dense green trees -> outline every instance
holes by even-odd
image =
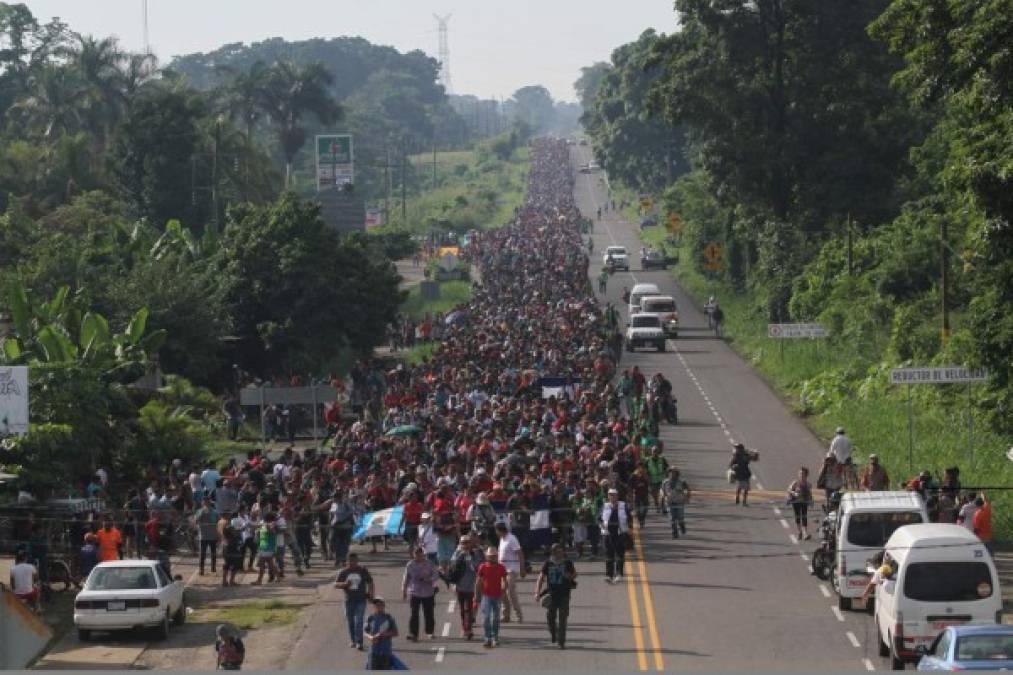
[[[862,0],[844,4],[778,0],[676,0],[681,31],[664,37],[649,32],[614,52],[611,64],[587,67],[575,86],[587,109],[584,120],[597,153],[614,178],[633,189],[664,192],[666,209],[681,213],[692,261],[702,270],[702,248],[709,241],[723,242],[726,253],[721,277],[752,297],[766,320],[822,320],[853,350],[859,365],[901,361],[984,364],[993,372],[989,405],[996,428],[1013,431],[1013,367],[1008,358],[1013,349],[1013,189],[1008,148],[1013,137],[1012,66],[1005,41],[1013,27],[1008,1],[970,3],[945,0]],[[672,181],[664,172],[662,129],[679,129],[674,140],[692,171]],[[948,316],[953,338],[939,331]],[[948,288],[941,287],[941,268],[947,270]]]

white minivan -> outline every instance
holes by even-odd
[[[659,288],[656,284],[648,283],[637,283],[630,292],[629,308],[629,316],[636,314],[641,313],[641,302],[644,297],[661,295]]]
[[[904,669],[906,663],[919,659],[919,648],[928,648],[942,630],[951,625],[995,624],[1001,622],[1002,596],[995,566],[983,543],[971,532],[962,526],[951,524],[920,524],[900,528],[889,538],[884,551],[893,561],[893,577],[877,587],[875,618],[880,656],[889,656],[894,670]]]
[[[641,313],[657,314],[661,320],[662,326],[665,331],[666,336],[674,338],[678,336],[678,328],[679,324],[678,313],[675,299],[671,296],[647,296],[641,299]]]
[[[855,599],[861,597],[870,579],[867,561],[878,552],[882,551],[887,541],[898,528],[908,525],[925,523],[929,520],[923,499],[917,492],[899,491],[875,491],[871,492],[847,492],[842,494],[836,522],[836,554],[833,577],[833,586],[838,595],[839,609],[850,610]]]

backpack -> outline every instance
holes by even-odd
[[[245,657],[245,648],[241,639],[237,637],[230,640],[224,640],[218,643],[218,660],[220,665],[225,668],[236,669],[243,664]]]
[[[464,576],[467,570],[467,563],[466,556],[463,555],[458,557],[455,564],[446,577],[447,581],[452,584],[457,584]]]

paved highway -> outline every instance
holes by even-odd
[[[824,448],[755,373],[727,345],[706,333],[706,319],[665,271],[639,272],[637,228],[610,211],[595,228],[591,278],[600,271],[600,252],[611,243],[628,247],[634,269],[610,280],[607,300],[620,307],[622,286],[649,280],[676,298],[686,336],[670,341],[667,354],[644,350],[624,355],[622,367],[638,365],[647,376],[661,370],[673,383],[680,410],[680,424],[661,429],[667,455],[699,494],[687,510],[688,537],[672,541],[667,520],[652,513],[636,540],[640,559],[628,564],[625,585],[613,586],[603,583],[603,562],[578,561],[579,587],[574,591],[568,648],[563,652],[548,643],[543,614],[532,599],[533,579],[529,577],[522,586],[526,622],[503,625],[501,647],[491,651],[461,638],[457,615],[445,590],[438,595],[437,640],[414,644],[397,640],[397,652],[415,669],[504,670],[707,670],[711,669],[872,670],[886,665],[877,655],[871,618],[862,613],[840,613],[829,587],[810,574],[806,556],[815,542],[796,542],[782,496],[800,463],[817,470]],[[360,668],[363,656],[347,649],[340,592],[322,586],[322,601],[316,605],[287,664],[289,668]],[[755,493],[748,508],[734,505],[725,476],[733,438],[761,451],[755,466]],[[409,612],[399,593],[403,552],[365,556],[404,633]],[[607,189],[600,175],[579,174],[575,188],[579,207],[589,216],[605,201]],[[591,160],[587,148],[573,149],[574,166]]]

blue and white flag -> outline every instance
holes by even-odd
[[[367,537],[396,536],[401,533],[403,517],[403,506],[399,506],[369,513],[362,516],[358,527],[352,537],[353,541],[361,541]]]

